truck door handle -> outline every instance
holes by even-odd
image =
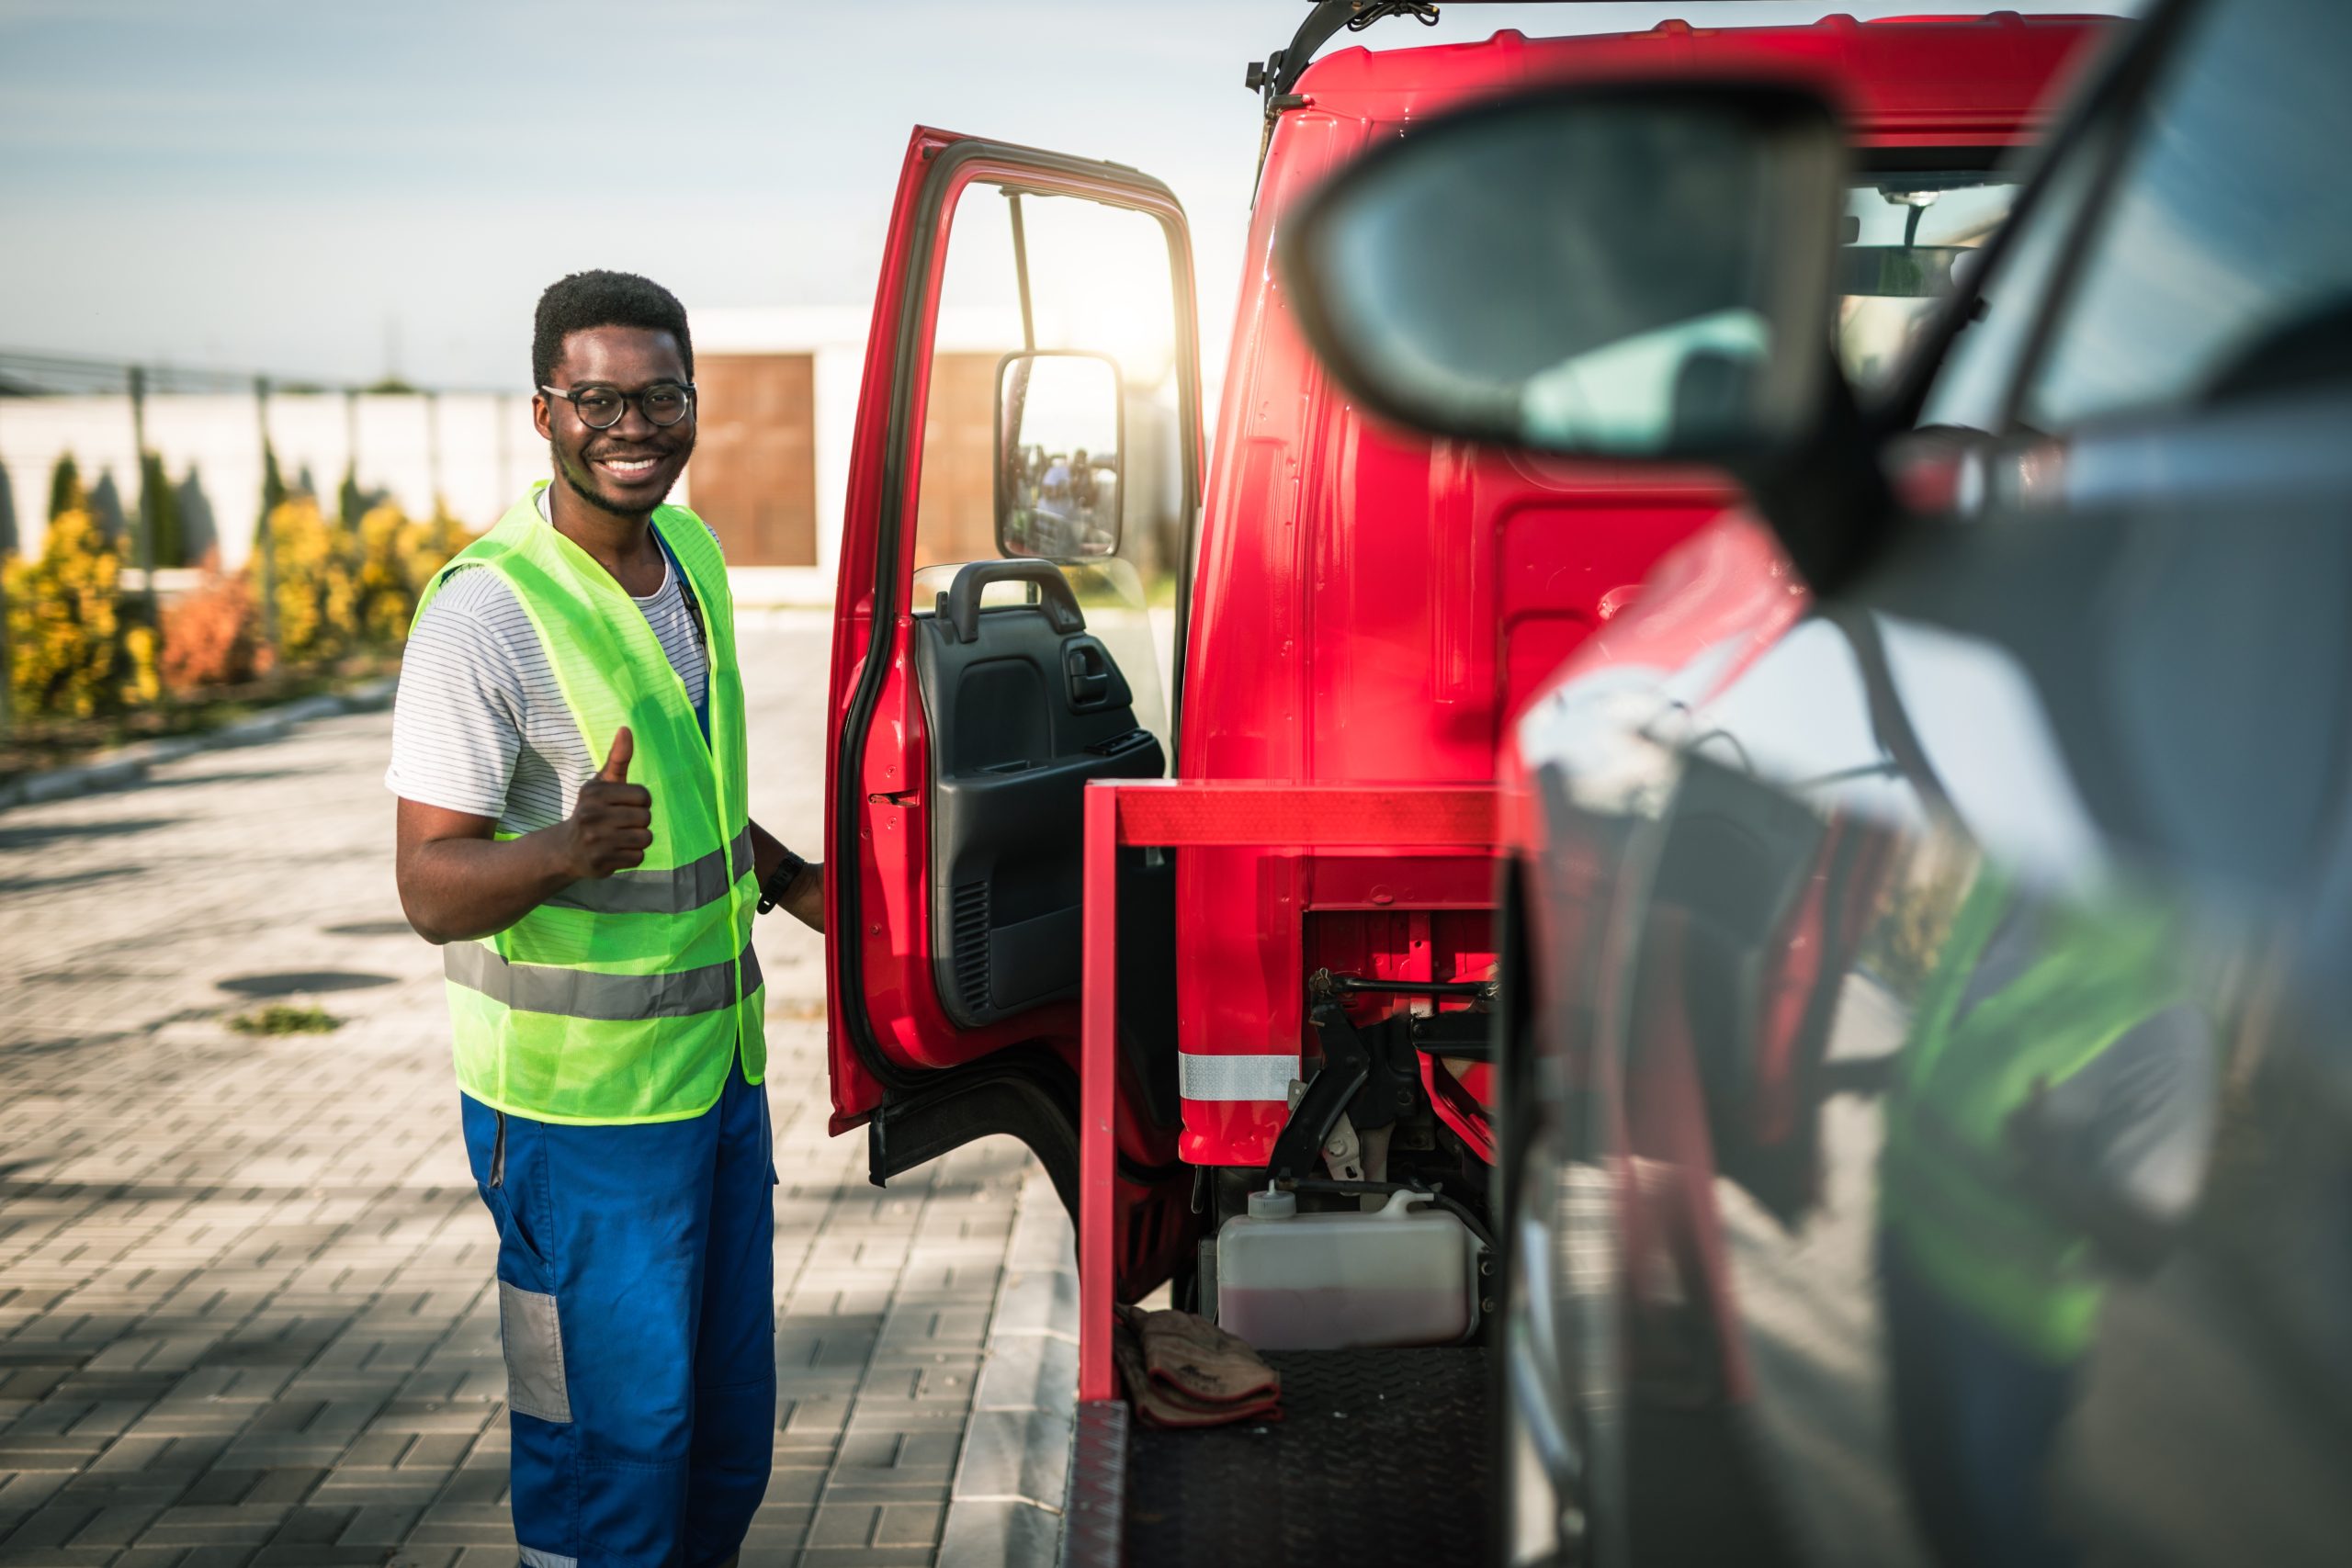
[[[1090,642],[1080,642],[1067,648],[1065,654],[1065,670],[1070,704],[1074,709],[1102,705],[1111,693],[1111,675],[1102,649]]]

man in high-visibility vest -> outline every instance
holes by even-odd
[[[434,579],[421,603],[403,663],[388,784],[398,796],[398,882],[410,922],[444,952],[463,1127],[474,1176],[500,1235],[496,1272],[513,1437],[512,1513],[526,1568],[732,1563],[770,1476],[775,1421],[772,1137],[763,1089],[763,989],[750,936],[753,913],[779,906],[821,930],[821,875],[748,818],[744,708],[729,582],[715,536],[689,511],[662,504],[695,444],[693,353],[684,310],[668,291],[635,275],[588,271],[558,281],[539,299],[533,339],[534,412],[555,471]]]
[[[2177,921],[2156,901],[2120,901],[2088,910],[2019,894],[1988,869],[1973,883],[1920,997],[1885,1107],[1880,1173],[1880,1265],[1897,1440],[1913,1508],[1937,1560],[1951,1568],[2051,1568],[2075,1559],[2049,1506],[2050,1463],[2061,1426],[2075,1405],[2109,1280],[2159,1264],[2202,1187],[2218,1116],[2218,1052],[2209,1017],[2190,995]]]

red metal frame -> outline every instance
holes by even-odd
[[[1116,1116],[1116,850],[1122,846],[1322,851],[1374,850],[1385,854],[1494,854],[1498,840],[1496,795],[1488,784],[1329,785],[1231,781],[1150,780],[1092,783],[1085,796],[1080,1089],[1080,1339],[1079,1397],[1082,1403],[1115,1398],[1110,1344],[1116,1261],[1114,1198]]]

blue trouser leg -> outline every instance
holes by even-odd
[[[774,1167],[772,1135],[764,1090],[744,1085],[738,1071],[717,1112],[722,1116],[695,1362],[695,1420],[688,1476],[685,1563],[691,1568],[723,1562],[740,1547],[771,1476],[777,1404],[774,1300]]]
[[[513,1433],[512,1495],[516,1537],[529,1568],[698,1568],[722,1561],[740,1545],[769,1476],[774,1428],[772,1150],[764,1095],[735,1071],[713,1110],[687,1122],[611,1127],[568,1127],[498,1113],[467,1098],[461,1107],[469,1161],[500,1234],[498,1269]]]

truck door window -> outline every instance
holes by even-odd
[[[2018,188],[2011,175],[1984,169],[1900,169],[1870,174],[1849,191],[1843,292],[1836,330],[1838,355],[1850,382],[1866,392],[1883,388],[1938,306],[1965,276],[1971,258],[2006,219]]]
[[[2352,98],[2341,78],[2341,62],[2352,51],[2352,9],[2335,0],[2220,0],[2207,6],[2174,47],[2168,73],[2145,101],[2114,196],[2105,206],[2021,408],[2026,422],[2048,432],[2124,412],[2174,409],[2285,383],[2352,375],[2352,193],[2336,161],[2352,140]]]
[[[1056,559],[1095,634],[1112,650],[1133,690],[1137,722],[1167,739],[1165,677],[1172,663],[1174,580],[1181,560],[1184,479],[1175,297],[1166,231],[1152,216],[1100,202],[977,183],[957,197],[942,280],[924,417],[910,608],[927,614],[963,564],[1011,554]],[[1022,435],[1008,446],[999,429],[999,395],[1011,356],[1036,351],[1091,358],[1037,359],[1016,379],[1023,393]],[[1035,590],[1022,581],[990,584],[984,604],[1016,603]],[[1017,477],[1017,516],[1000,528],[999,489],[1009,474]]]
[[[1952,338],[1928,393],[1918,423],[1994,434],[2001,430],[2024,355],[2033,340],[2032,327],[2044,316],[2051,280],[2068,252],[2112,139],[2102,127],[2065,150],[2051,168],[1989,276],[1981,280],[1968,317]]]
[[[1092,410],[1072,410],[1065,442],[1046,427],[1034,433],[1056,449],[1031,454],[1056,471],[1054,506],[1063,513],[1095,497],[1119,513],[1085,538],[1074,527],[1020,553],[1070,558],[1094,555],[1111,535],[1141,577],[1172,571],[1180,540],[1182,475],[1178,466],[1174,294],[1164,231],[1150,216],[1091,201],[974,184],[958,197],[942,283],[926,412],[915,547],[918,568],[998,557],[996,405],[1001,360],[1027,349],[1103,355],[1118,368],[1126,450],[1108,452],[1091,434],[1114,423]],[[1039,386],[1083,379],[1040,373]]]

